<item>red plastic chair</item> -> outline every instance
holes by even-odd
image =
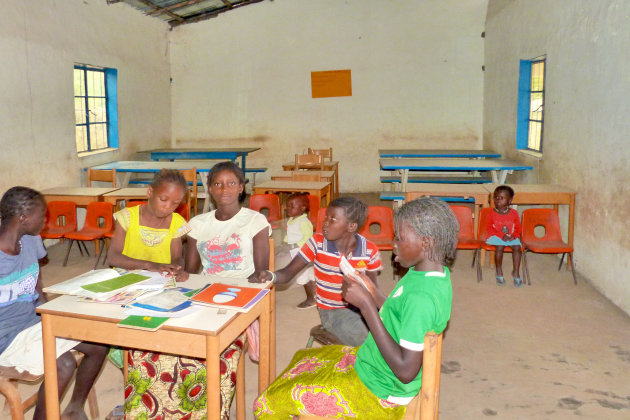
[[[146,200],[128,200],[127,202],[126,200],[125,207],[128,208],[138,206],[144,204],[148,203],[147,202]]]
[[[282,220],[282,215],[280,205],[280,201],[278,195],[274,194],[254,194],[250,196],[249,207],[251,209],[262,213],[262,209],[267,209],[268,213],[266,217],[269,223],[277,221]]]
[[[52,201],[47,203],[46,216],[46,223],[40,235],[43,239],[62,239],[65,234],[77,230],[76,209],[76,204],[71,201]]]
[[[523,259],[524,267],[529,284],[530,278],[526,256],[526,252],[529,251],[536,253],[555,254],[562,254],[558,271],[562,266],[565,254],[569,254],[569,259],[575,286],[577,283],[577,279],[573,263],[573,247],[562,240],[559,218],[557,211],[553,209],[541,208],[525,209],[522,214],[522,227]],[[544,234],[540,237],[535,234],[535,228],[540,226],[544,228]]]
[[[459,250],[472,250],[473,252],[472,267],[474,267],[476,262],[477,274],[477,281],[481,282],[481,269],[479,253],[480,253],[481,245],[479,241],[475,238],[473,212],[469,206],[450,205],[451,208],[456,216],[460,226],[457,248]]]
[[[83,241],[95,241],[95,252],[99,251],[100,242],[105,242],[105,234],[113,230],[113,204],[104,202],[93,202],[87,205],[85,224],[81,230],[66,233],[63,237],[70,240],[63,265],[66,266],[70,251],[73,243],[77,241],[80,252],[82,244],[89,257],[89,253]],[[95,268],[100,258],[104,247],[103,243],[96,261]]]
[[[316,226],[315,233],[323,234],[322,233],[323,225],[326,215],[326,207],[321,207],[323,208],[319,208],[317,215],[316,223],[315,226]]]
[[[313,225],[315,227],[317,223],[317,217],[320,207],[320,197],[315,196],[310,194],[306,196],[308,197],[310,210],[309,211],[309,219]]]
[[[358,233],[376,245],[380,251],[386,250],[388,251],[393,250],[394,229],[393,224],[393,211],[390,207],[380,206],[368,206],[368,214],[364,225],[359,229]],[[379,230],[377,233],[371,233],[371,227],[378,224]]]
[[[479,211],[478,231],[477,238],[480,244],[482,250],[491,252],[495,252],[497,248],[493,245],[486,244],[486,240],[487,240],[489,236],[487,230],[487,221],[491,211],[494,209],[484,207]],[[528,276],[526,270],[524,270],[523,275],[523,281],[524,283],[528,281]],[[504,247],[504,252],[510,253],[512,252],[512,248],[508,246]],[[481,272],[479,274],[480,276],[478,281],[482,281]]]

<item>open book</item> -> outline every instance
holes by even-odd
[[[246,312],[250,309],[268,293],[270,289],[262,289],[258,288],[237,286],[218,283],[214,283],[206,286],[191,298],[192,302],[196,304],[233,310],[241,312]]]

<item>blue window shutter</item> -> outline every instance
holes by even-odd
[[[529,118],[530,104],[531,67],[531,61],[527,60],[520,60],[519,74],[518,91],[517,116],[516,139],[516,149],[527,149],[528,145]]]
[[[118,140],[118,126],[117,103],[117,69],[109,68],[105,68],[105,79],[107,95],[108,131],[109,147],[113,148],[117,148],[119,143]]]

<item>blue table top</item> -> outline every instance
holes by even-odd
[[[533,170],[532,166],[526,165],[513,161],[501,159],[477,159],[473,160],[453,159],[412,158],[405,159],[391,158],[379,159],[381,169],[386,170],[408,170],[431,171],[480,171],[513,170]]]
[[[501,154],[485,150],[459,149],[379,149],[379,158],[388,158],[392,157],[399,158],[500,158]]]
[[[214,166],[214,162],[204,161],[185,160],[183,161],[168,162],[144,161],[115,161],[91,167],[93,169],[102,169],[107,170],[116,169],[117,172],[151,173],[159,172],[162,169],[186,170],[189,169],[196,168],[197,172],[208,172]]]

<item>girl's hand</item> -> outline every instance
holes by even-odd
[[[186,271],[182,269],[175,275],[176,282],[183,282],[189,279],[189,273]]]
[[[513,240],[513,237],[511,235],[507,234],[506,233],[503,237],[503,241],[509,241]]]
[[[178,272],[182,270],[182,266],[171,264],[162,264],[150,262],[146,269],[149,271],[152,271],[160,273],[166,273],[166,275],[177,275]]]
[[[262,283],[267,281],[271,281],[273,277],[269,271],[265,270],[261,270],[261,271],[254,272],[253,274],[249,276],[248,281],[252,283]]]
[[[376,306],[372,298],[372,292],[367,289],[357,280],[350,277],[344,276],[342,284],[342,297],[349,303],[360,309],[365,308],[367,305],[372,306]],[[374,290],[374,286],[372,282],[367,279],[366,284]],[[360,274],[362,279],[366,280],[366,276]]]

